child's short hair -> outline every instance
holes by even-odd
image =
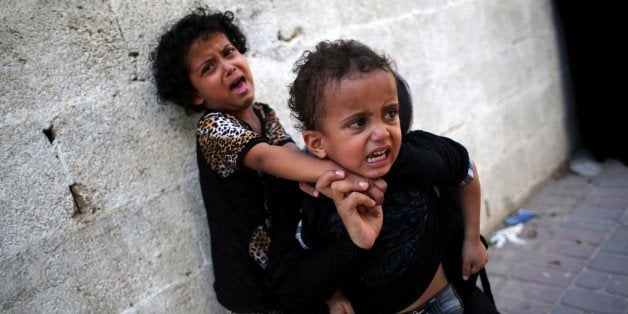
[[[394,73],[394,63],[384,55],[380,55],[367,46],[355,40],[337,40],[335,41],[322,41],[317,44],[314,51],[305,51],[295,64],[293,71],[296,75],[294,82],[289,87],[289,99],[288,104],[292,112],[292,116],[298,121],[296,126],[300,131],[311,130],[322,130],[322,119],[325,113],[325,107],[323,103],[325,89],[330,86],[339,84],[341,80],[352,74],[366,73],[375,70],[382,70]]]
[[[157,90],[157,95],[161,101],[170,101],[185,108],[187,113],[204,111],[204,107],[193,104],[192,100],[194,93],[194,88],[189,79],[188,67],[186,63],[186,56],[192,44],[199,38],[206,38],[212,34],[218,32],[224,33],[237,50],[243,54],[247,51],[246,38],[237,25],[233,23],[234,15],[231,11],[221,12],[214,12],[203,7],[198,7],[178,21],[161,36],[158,44],[151,54],[152,68]]]

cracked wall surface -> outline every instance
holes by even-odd
[[[0,312],[44,312],[52,309],[63,312],[225,312],[215,299],[207,224],[196,172],[194,130],[198,116],[188,116],[180,109],[157,101],[151,77],[149,55],[164,27],[190,11],[199,1],[6,1],[0,11],[0,135]],[[454,138],[467,146],[479,168],[483,189],[482,228],[495,224],[566,159],[572,147],[571,115],[563,93],[560,47],[550,0],[361,1],[230,0],[202,2],[211,7],[233,11],[248,40],[248,59],[256,80],[257,100],[271,104],[290,133],[301,143],[286,106],[292,66],[301,53],[323,39],[355,38],[385,52],[396,61],[399,72],[409,81],[414,98],[414,127]]]

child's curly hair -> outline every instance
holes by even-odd
[[[163,102],[170,101],[185,108],[187,114],[204,111],[203,106],[197,106],[192,103],[194,88],[189,79],[188,67],[186,63],[186,56],[192,44],[199,38],[206,38],[216,32],[224,33],[239,52],[243,55],[247,50],[245,36],[234,22],[234,15],[231,11],[221,12],[213,12],[203,7],[198,7],[177,22],[160,37],[157,47],[151,52],[152,70],[156,85],[158,98]]]
[[[366,45],[354,40],[340,40],[332,41],[322,41],[317,44],[314,51],[305,51],[295,64],[293,71],[296,75],[294,82],[289,87],[289,99],[288,103],[292,117],[298,121],[296,127],[299,131],[312,130],[322,130],[322,119],[325,113],[324,98],[325,89],[335,84],[339,84],[341,80],[352,74],[366,73],[375,70],[382,70],[394,73],[394,64],[387,56],[378,54]]]

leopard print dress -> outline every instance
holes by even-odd
[[[210,112],[204,115],[199,122],[197,130],[198,139],[203,157],[213,170],[223,177],[228,177],[241,169],[242,165],[242,151],[246,148],[260,142],[267,142],[272,145],[280,145],[291,140],[290,136],[285,132],[273,110],[265,104],[255,103],[253,108],[263,124],[261,136],[254,132],[247,123],[230,114],[219,112]],[[268,252],[270,244],[269,230],[271,226],[271,221],[266,196],[264,205],[265,213],[264,223],[258,225],[252,232],[248,246],[249,254],[257,263],[261,267],[265,269],[268,261]]]

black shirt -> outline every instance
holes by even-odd
[[[286,133],[271,108],[264,104],[255,103],[254,110],[262,123],[262,136],[257,135],[248,124],[232,115],[211,111],[206,112],[199,121],[197,131],[197,156],[200,184],[207,215],[211,240],[211,252],[215,279],[214,286],[218,301],[229,310],[237,312],[259,312],[277,309],[277,302],[265,283],[265,269],[268,259],[269,231],[272,227],[272,213],[282,200],[282,196],[301,197],[297,184],[283,180],[249,169],[242,164],[243,157],[250,148],[259,143],[264,142],[273,145],[281,145],[293,141]],[[277,193],[286,189],[293,190],[295,193]]]
[[[448,210],[440,206],[432,186],[457,186],[466,179],[470,166],[469,156],[465,148],[453,140],[422,131],[413,131],[405,136],[399,155],[389,173],[384,178],[388,184],[383,206],[384,224],[374,247],[369,250],[362,250],[351,242],[331,200],[322,196],[318,198],[306,197],[301,207],[302,221],[296,231],[296,238],[288,239],[295,233],[288,232],[282,235],[274,234],[269,275],[273,286],[283,305],[290,310],[299,311],[305,307],[303,302],[325,302],[338,287],[351,302],[357,313],[390,313],[400,311],[419,297],[428,286],[436,271],[448,239],[451,221]],[[277,248],[280,242],[284,247]],[[294,251],[286,249],[291,246]]]

